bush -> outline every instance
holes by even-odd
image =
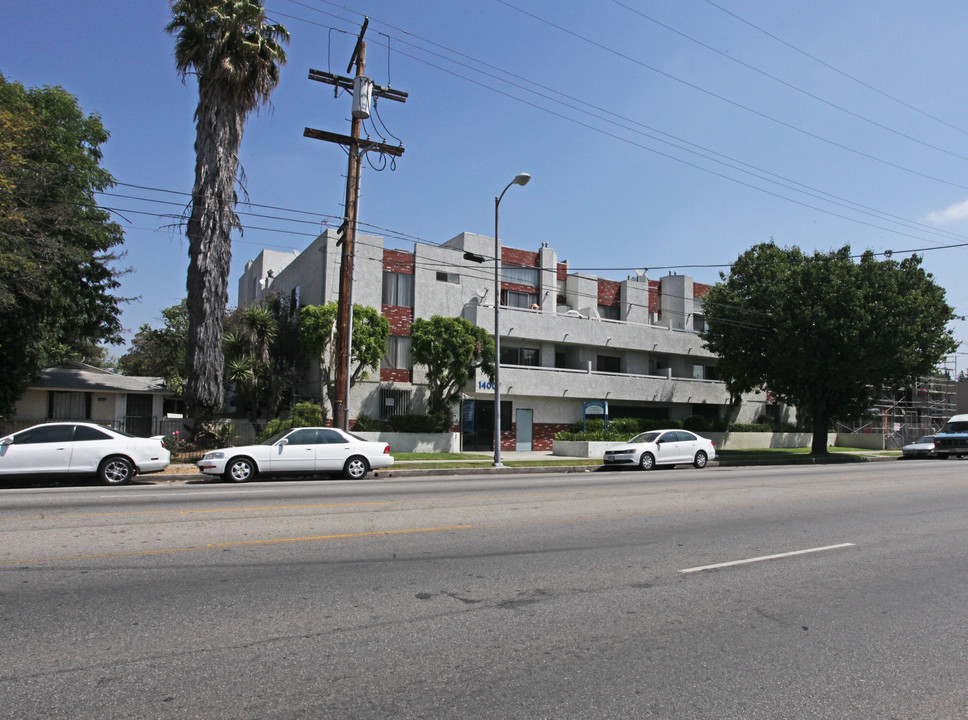
[[[361,413],[355,420],[352,430],[362,432],[381,432],[386,430],[387,426],[386,422]]]
[[[279,433],[294,427],[318,427],[325,426],[327,420],[325,410],[321,405],[310,402],[300,402],[293,407],[290,418],[286,419],[280,418],[274,418],[268,421],[262,431],[258,436],[258,441],[261,442]]]
[[[451,432],[451,421],[449,417],[425,414],[405,414],[403,415],[395,415],[390,417],[390,430],[396,432],[429,433]]]
[[[682,424],[683,429],[689,430],[695,432],[704,432],[712,429],[712,424],[709,419],[702,416],[692,415],[685,419]]]

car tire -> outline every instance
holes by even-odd
[[[110,485],[121,485],[129,483],[135,473],[133,463],[126,458],[121,456],[110,456],[102,461],[98,469],[98,477],[102,483]]]
[[[257,470],[254,463],[251,459],[244,457],[238,457],[232,459],[226,466],[223,476],[224,480],[228,482],[241,483],[246,482],[254,478],[257,474]]]
[[[369,467],[366,459],[361,456],[353,456],[348,459],[344,465],[343,472],[344,476],[348,479],[355,480],[360,480],[364,478],[369,471]]]
[[[702,469],[706,467],[708,461],[708,457],[705,451],[700,450],[696,453],[693,464],[696,469]]]
[[[644,452],[640,458],[639,463],[639,467],[641,470],[648,471],[655,469],[655,459],[653,455],[648,452]]]

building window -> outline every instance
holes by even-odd
[[[502,346],[500,360],[502,365],[539,366],[539,350],[531,348],[524,348],[508,347]]]
[[[508,307],[531,308],[537,304],[537,293],[532,293],[508,290],[502,290],[501,295],[501,304]]]
[[[614,356],[607,356],[599,355],[597,358],[596,368],[597,372],[617,373],[621,373],[621,358]]]
[[[599,316],[604,319],[616,320],[620,319],[619,306],[611,306],[599,305],[598,308]]]
[[[411,338],[407,336],[390,336],[387,341],[387,349],[380,368],[386,369],[411,370]]]
[[[436,281],[441,282],[456,284],[460,284],[460,276],[455,273],[450,273],[438,271],[436,274]]]
[[[386,421],[392,416],[397,415],[405,415],[410,413],[411,393],[409,390],[401,390],[384,388],[380,390],[379,403],[380,401],[380,419]]]
[[[698,364],[693,364],[693,379],[710,380],[715,380],[716,378],[715,368],[713,366]]]
[[[383,272],[383,288],[382,305],[406,307],[413,308],[413,276],[408,274],[395,273],[391,272]]]
[[[58,420],[80,420],[91,419],[91,394],[84,392],[63,392],[51,391],[49,397],[48,418]]]
[[[505,282],[536,287],[539,285],[539,269],[531,267],[525,267],[504,263],[502,266],[502,281]]]
[[[706,329],[706,325],[705,316],[697,314],[693,316],[693,330],[696,332],[704,332]]]

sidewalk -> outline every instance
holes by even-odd
[[[492,455],[477,454],[466,459],[429,460],[397,460],[391,468],[371,472],[370,476],[384,478],[399,477],[496,474],[579,473],[599,471],[603,467],[599,459],[554,455],[549,451],[502,451],[501,458],[504,467],[492,467]],[[718,457],[709,463],[709,467],[728,467],[774,465],[829,464],[860,462],[897,461],[898,456],[885,456],[875,451],[833,453],[823,458],[817,458],[807,455],[781,455],[775,458],[735,459]],[[213,481],[213,477],[199,472],[194,464],[172,464],[162,473],[138,476],[138,480],[166,482]],[[510,466],[509,463],[540,462],[555,461],[555,465],[523,466]],[[589,464],[589,459],[597,462]]]

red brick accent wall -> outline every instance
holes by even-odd
[[[561,262],[557,264],[557,279],[561,280],[566,279],[568,272],[567,262]]]
[[[502,290],[506,290],[517,291],[527,293],[534,293],[537,291],[535,286],[512,283],[502,282],[501,285]]]
[[[661,285],[659,281],[655,280],[649,280],[649,312],[659,313],[659,300],[661,289]]]
[[[400,306],[381,305],[381,314],[389,320],[391,328],[391,335],[405,336],[409,336],[411,326],[413,319],[413,309]]]
[[[532,428],[533,438],[533,450],[552,451],[554,436],[559,432],[569,430],[573,424],[553,423],[534,423]]]
[[[539,267],[539,253],[526,251],[508,247],[501,247],[501,258],[503,262],[510,263],[526,267]]]
[[[598,304],[606,306],[615,306],[619,305],[620,289],[620,283],[602,279],[598,279]]]
[[[693,290],[694,298],[702,298],[706,296],[711,288],[711,286],[706,284],[697,283],[693,282]]]
[[[412,381],[411,376],[411,371],[403,369],[394,369],[380,368],[380,380],[386,382],[399,382],[408,383]]]
[[[404,274],[414,274],[414,255],[403,251],[383,249],[383,271]]]

